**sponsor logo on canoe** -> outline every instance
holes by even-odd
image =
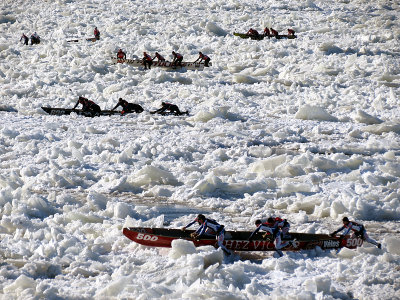
[[[323,248],[339,248],[340,244],[341,243],[337,240],[325,240],[327,241],[323,241]]]
[[[138,233],[136,239],[138,240],[149,241],[153,241],[153,242],[158,240],[158,237],[157,236],[153,236],[148,234]]]
[[[363,242],[364,241],[360,238],[351,238],[347,239],[346,243],[346,247],[351,248],[353,248],[362,246]]]

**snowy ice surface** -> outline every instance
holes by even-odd
[[[172,1],[84,0],[2,0],[0,15],[0,289],[1,299],[110,299],[400,299],[400,111],[399,106],[400,84],[400,7],[398,1],[343,0],[339,1],[283,0]],[[121,234],[123,225],[180,227],[190,222],[199,211],[215,219],[231,230],[252,230],[255,219],[276,215],[287,217],[296,232],[327,233],[339,227],[344,215],[365,224],[370,236],[383,244],[382,251],[369,244],[355,250],[343,249],[340,253],[319,250],[287,253],[280,259],[270,253],[244,254],[224,257],[222,251],[207,247],[196,248],[189,242],[177,241],[171,249],[148,248],[134,243]],[[211,57],[213,66],[202,71],[168,71],[156,68],[146,71],[126,65],[112,65],[110,59],[120,47],[125,50],[128,58],[140,57],[143,52],[159,52],[170,60],[172,50],[182,53],[185,61],[194,61],[200,50]],[[137,115],[88,118],[77,116],[49,116],[40,106],[72,107],[79,96],[87,96],[105,109],[112,108],[119,97],[143,106],[147,112]],[[247,40],[232,36],[233,32],[245,32],[251,27],[261,31],[266,25],[284,33],[292,27],[299,38],[292,40]],[[159,107],[165,99],[192,113],[183,117],[150,115],[148,111]],[[35,31],[43,38],[41,45],[25,46],[18,42],[21,36]],[[92,37],[94,25],[101,31],[101,41],[68,43],[67,39]]]

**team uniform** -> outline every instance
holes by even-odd
[[[24,41],[24,45],[28,45],[29,39],[24,33],[23,34],[20,39],[20,41],[23,40]]]
[[[176,115],[179,115],[188,114],[188,112],[181,112],[178,107],[179,106],[170,103],[164,102],[162,102],[162,107],[159,109],[153,112],[150,112],[153,114],[157,113],[159,114],[172,113]]]
[[[96,28],[98,27],[95,27],[94,32],[95,39],[98,40],[100,39],[100,31]]]
[[[204,60],[204,65],[205,67],[209,67],[210,57],[209,57],[201,52],[199,52],[199,57],[195,62],[195,64],[198,60],[200,62]]]
[[[274,220],[273,227],[275,230],[277,229],[281,231],[283,239],[284,238],[290,238],[289,229],[290,231],[290,225],[287,221],[286,219],[282,219],[278,217],[275,217]]]
[[[117,54],[117,58],[120,59],[126,59],[126,53],[121,50],[123,49],[120,49]]]
[[[143,62],[145,69],[151,69],[152,61],[152,59],[150,55],[148,55],[145,51],[143,54]]]
[[[282,240],[282,232],[277,224],[274,222],[268,223],[270,222],[261,223],[261,221],[260,220],[257,226],[258,226],[252,233],[249,238],[250,241],[254,235],[261,230],[265,231],[266,233],[267,234],[263,236],[270,236],[270,239],[272,239],[274,243],[276,251],[281,258],[283,254],[282,250],[281,249],[291,244],[288,242],[283,243]]]
[[[381,244],[370,238],[369,237],[364,226],[364,225],[358,223],[354,221],[346,221],[346,225],[344,220],[344,224],[342,227],[330,234],[332,236],[336,235],[339,231],[345,230],[342,236],[346,236],[348,234],[352,231],[353,232],[352,237],[359,237],[367,242],[375,245],[379,248],[381,248]]]
[[[144,111],[144,109],[139,104],[135,104],[127,102],[127,101],[120,98],[117,104],[112,110],[113,112],[117,107],[121,106],[122,108],[121,114],[129,113],[135,111],[133,112],[140,113]]]
[[[264,36],[266,36],[270,37],[270,31],[268,27],[265,27],[264,32]]]
[[[31,45],[35,44],[39,44],[40,43],[40,39],[39,35],[35,32],[35,33],[31,35]]]
[[[270,28],[271,35],[275,37],[278,37],[278,31],[277,31],[272,28]]]
[[[183,56],[179,53],[177,53],[173,51],[172,54],[174,57],[172,63],[172,65],[176,67],[177,66],[182,66]]]
[[[253,29],[254,28],[250,28],[248,32],[247,31],[246,35],[256,37],[260,36],[259,35],[258,31]]]
[[[165,58],[162,56],[157,52],[156,51],[155,56],[152,60],[155,60],[153,59],[157,58],[159,62],[165,62]]]
[[[80,97],[79,98],[76,104],[73,109],[74,109],[80,104],[82,104],[82,109],[83,111],[92,112],[92,114],[99,113],[101,112],[99,105],[98,105],[92,101],[87,99],[88,98]]]
[[[217,244],[225,253],[229,255],[231,254],[230,252],[223,244],[225,232],[224,225],[219,224],[215,220],[206,218],[205,219],[201,225],[195,232],[197,238],[199,238],[203,236],[213,236],[215,235],[217,240]],[[191,226],[197,222],[199,222],[199,218],[196,218],[195,220],[191,222],[183,228],[185,229]]]

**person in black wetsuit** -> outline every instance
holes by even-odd
[[[122,108],[121,115],[123,115],[126,113],[132,113],[130,112],[140,113],[144,111],[144,109],[138,104],[130,103],[125,100],[121,98],[119,98],[117,105],[111,110],[113,111],[119,106],[123,107]]]
[[[24,45],[28,45],[29,39],[29,38],[23,33],[20,39],[20,41],[23,40],[24,41]]]
[[[77,109],[75,108],[80,104],[82,104],[82,110],[86,112],[91,112],[93,116],[94,115],[101,112],[100,106],[88,99],[80,96],[78,100],[73,109]]]
[[[188,116],[188,112],[181,112],[178,107],[179,106],[170,103],[164,102],[162,102],[162,107],[159,109],[155,111],[151,112],[151,114],[160,114],[164,115],[168,114],[181,115],[187,114]]]

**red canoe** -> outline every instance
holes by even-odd
[[[181,239],[192,241],[196,247],[208,245],[216,246],[216,240],[214,236],[207,236],[195,241],[190,235],[195,230],[188,230],[182,231],[178,229],[152,228],[134,228],[123,228],[123,234],[133,241],[146,246],[159,247],[171,247],[172,240]],[[359,238],[351,238],[349,235],[342,239],[324,234],[290,233],[292,244],[281,250],[290,251],[308,250],[313,249],[318,246],[322,249],[337,249],[345,247],[352,249],[359,247],[363,244],[363,240]],[[248,231],[226,231],[224,244],[227,249],[237,251],[274,251],[276,246],[270,241],[262,238],[262,234],[258,232],[250,242],[248,238],[252,233]]]

